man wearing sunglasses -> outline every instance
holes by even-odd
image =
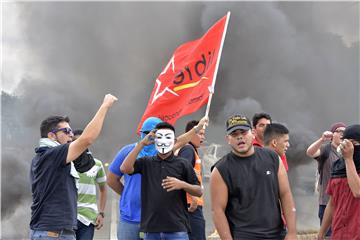
[[[56,239],[75,240],[75,233],[74,231],[77,227],[77,189],[75,179],[78,175],[72,163],[76,159],[93,143],[100,134],[106,114],[117,98],[108,93],[104,99],[102,104],[96,114],[86,127],[82,135],[73,142],[73,133],[70,127],[68,117],[56,116],[51,116],[42,121],[40,128],[41,137],[39,143],[39,147],[35,149],[36,154],[31,163],[30,174],[33,201],[31,206],[30,239]]]
[[[318,239],[324,239],[327,231],[330,226],[332,227],[332,234],[331,239],[338,240],[348,239],[355,240],[360,240],[360,124],[356,124],[347,127],[344,131],[341,144],[339,146],[339,151],[342,155],[342,157],[334,162],[331,174],[331,178],[327,187],[327,194],[330,196],[329,201],[326,207],[322,223],[319,233]]]
[[[331,175],[332,167],[333,163],[339,158],[339,154],[336,150],[339,145],[341,141],[341,138],[345,129],[346,125],[341,122],[337,122],[330,127],[330,131],[323,132],[321,137],[311,144],[308,148],[306,153],[310,157],[315,159],[318,163],[318,172],[317,189],[319,193],[319,203],[318,216],[320,220],[320,225],[321,225],[325,209],[327,204],[329,200],[329,196],[326,192],[326,188],[330,179]],[[331,229],[330,228],[325,236],[331,237]]]

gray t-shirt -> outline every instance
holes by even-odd
[[[331,150],[329,154],[329,156],[325,161],[323,166],[323,170],[319,180],[319,205],[327,205],[327,204],[329,200],[329,195],[326,194],[326,191],[328,183],[331,177],[332,166],[334,162],[338,159],[339,159],[339,156],[335,148],[331,145]],[[318,160],[323,153],[324,155],[324,150],[326,145],[322,145],[320,149],[320,156],[316,159]]]

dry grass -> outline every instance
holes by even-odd
[[[304,231],[298,232],[297,236],[297,240],[317,240],[317,236],[318,232],[314,230],[310,230],[308,231]],[[209,240],[220,240],[219,236],[218,236],[217,232],[215,232],[213,233],[206,238]]]

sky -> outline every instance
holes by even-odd
[[[135,129],[143,113],[156,79],[169,60],[175,49],[181,44],[201,37],[213,23],[230,11],[231,16],[225,41],[210,112],[210,124],[207,130],[207,144],[224,144],[224,123],[229,114],[242,113],[251,118],[254,113],[264,111],[270,113],[274,121],[284,123],[290,130],[291,147],[288,153],[290,170],[289,176],[296,199],[302,202],[308,198],[316,202],[316,198],[310,194],[316,166],[313,161],[305,156],[305,148],[334,122],[342,121],[348,124],[360,123],[359,70],[359,2],[136,2],[7,2],[2,4],[2,74],[1,89],[10,95],[6,101],[2,100],[2,172],[2,180],[9,178],[12,184],[2,186],[2,217],[7,216],[6,225],[22,219],[25,227],[28,223],[30,194],[27,175],[30,162],[39,137],[38,129],[41,120],[52,114],[65,114],[70,116],[72,128],[83,128],[96,111],[106,93],[112,93],[120,99],[109,113],[102,134],[92,148],[97,157],[110,164],[120,147],[137,140]],[[316,213],[311,214],[313,205],[300,205],[299,224],[304,228],[313,228],[317,222]],[[199,118],[205,113],[203,108],[196,113],[181,119],[176,124],[177,133],[183,132],[186,121]],[[11,230],[3,231],[3,236],[24,235]],[[23,150],[18,154],[13,154],[19,147]]]

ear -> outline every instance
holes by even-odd
[[[49,132],[47,135],[48,138],[52,140],[56,140],[56,134],[52,132]]]
[[[229,136],[228,135],[224,135],[226,136],[224,137],[226,142],[229,144],[230,144]]]
[[[277,140],[275,138],[271,140],[271,145],[274,147],[278,146],[277,145]]]

